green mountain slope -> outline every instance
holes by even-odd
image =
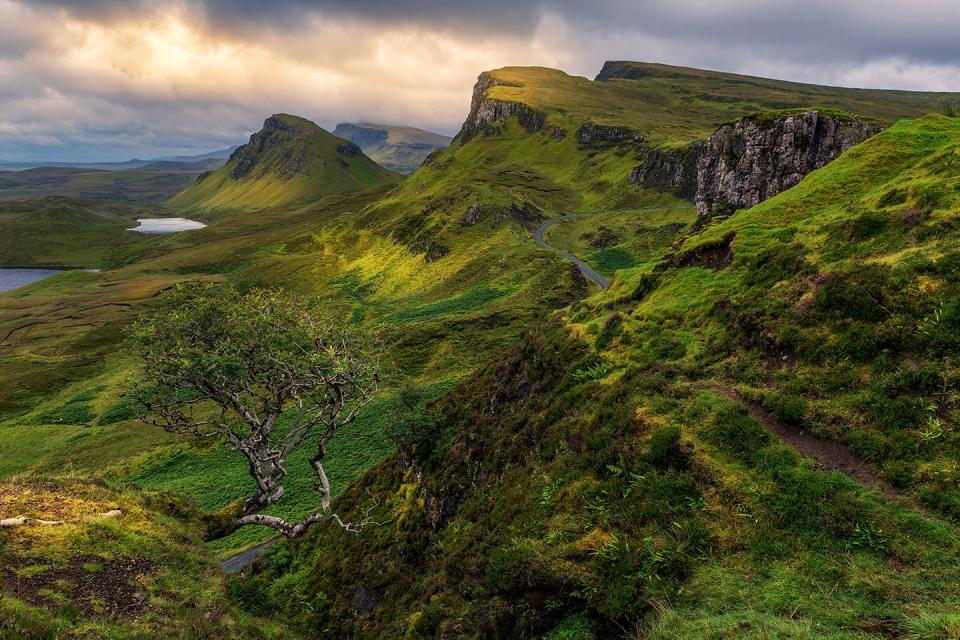
[[[957,566],[960,481],[956,413],[960,397],[956,334],[960,290],[955,257],[960,247],[954,228],[960,205],[960,119],[931,116],[898,123],[766,203],[714,223],[632,269],[618,271],[612,288],[570,306],[437,404],[445,417],[441,439],[418,445],[369,472],[341,501],[340,508],[363,510],[371,493],[390,499],[380,515],[392,520],[357,537],[328,537],[318,530],[290,553],[275,554],[270,571],[253,581],[269,591],[276,610],[308,629],[343,637],[746,638],[950,638],[958,630]],[[294,592],[314,604],[309,612],[285,606]],[[277,592],[272,581],[282,575],[291,592]]]
[[[250,141],[233,152],[225,165],[211,172],[201,175],[194,184],[170,200],[169,204],[174,207],[203,210],[218,209],[262,209],[267,207],[300,204],[332,195],[399,181],[399,176],[379,166],[364,154],[357,145],[332,135],[306,119],[284,114],[276,114],[265,121],[263,129],[252,135]]]
[[[372,123],[339,123],[332,134],[351,141],[360,146],[364,153],[383,167],[402,174],[411,174],[419,168],[428,155],[447,146],[450,142],[450,137],[416,128]]]
[[[783,118],[785,109],[820,108],[826,111],[835,110],[885,124],[938,110],[942,94],[897,91],[837,89],[777,81],[754,82],[749,78],[656,65],[635,65],[645,71],[636,78],[593,81],[557,70],[537,67],[508,67],[481,74],[474,91],[470,114],[452,145],[435,155],[382,204],[412,210],[396,233],[396,239],[430,256],[444,252],[466,219],[476,219],[492,211],[503,217],[545,217],[569,211],[602,211],[650,205],[650,192],[629,183],[631,172],[655,150],[679,149],[695,141],[706,140],[720,125],[759,111]]]
[[[137,246],[143,246],[145,241],[141,234],[127,230],[138,225],[137,218],[158,217],[157,208],[141,205],[57,196],[33,200],[0,202],[0,267],[74,267],[97,268],[109,266],[137,254]]]
[[[548,69],[510,68],[483,74],[461,135],[403,183],[380,172],[376,189],[314,179],[332,170],[342,141],[283,116],[235,158],[175,200],[183,208],[257,210],[257,216],[204,215],[209,227],[187,234],[146,238],[104,273],[67,273],[0,297],[0,436],[0,477],[67,472],[191,496],[203,512],[214,512],[249,492],[244,466],[218,447],[188,444],[137,423],[123,395],[137,378],[137,361],[123,346],[123,328],[163,290],[183,280],[225,279],[241,287],[280,286],[321,296],[350,320],[380,331],[394,374],[383,395],[333,447],[329,472],[343,512],[366,509],[372,494],[382,500],[378,525],[352,537],[319,529],[300,544],[278,546],[265,572],[234,585],[233,595],[258,613],[270,612],[300,635],[325,637],[768,638],[946,637],[957,624],[955,433],[953,219],[958,212],[958,121],[935,116],[896,124],[768,202],[698,228],[692,204],[630,183],[629,176],[650,148],[683,145],[711,134],[717,125],[758,109],[810,107],[801,84],[782,95],[710,73],[593,82]],[[407,376],[425,388],[443,414],[443,428],[399,456],[384,435],[395,411],[393,385]],[[867,480],[901,495],[892,498],[813,464],[771,434],[782,427],[816,433],[854,457]],[[875,93],[853,106],[827,88],[816,103],[889,122],[935,109],[934,94]],[[550,227],[550,243],[582,256],[614,281],[606,293],[585,282],[560,256],[537,247],[530,231],[544,219],[573,210],[587,215]],[[310,510],[312,475],[297,459],[277,514],[294,517]],[[270,532],[249,529],[216,545],[221,553],[257,542]]]

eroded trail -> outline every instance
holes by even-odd
[[[752,416],[784,442],[801,454],[812,458],[818,466],[828,470],[841,472],[862,485],[879,491],[889,497],[899,496],[900,492],[880,476],[864,461],[851,452],[846,446],[838,442],[822,438],[800,428],[782,422],[773,414],[741,397],[732,387],[713,382],[708,388],[726,399],[743,405],[748,409]]]

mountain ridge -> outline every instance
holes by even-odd
[[[365,122],[341,122],[333,129],[333,134],[352,141],[359,145],[368,156],[382,166],[402,174],[410,174],[420,167],[428,155],[447,146],[451,142],[451,137],[412,127]]]
[[[225,209],[244,207],[258,208],[306,203],[325,196],[398,181],[400,177],[375,163],[356,144],[331,134],[306,118],[281,113],[268,117],[259,131],[251,135],[250,140],[233,151],[225,164],[217,169],[199,176],[195,183],[169,201],[170,205],[178,208]]]

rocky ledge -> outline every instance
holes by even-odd
[[[718,212],[728,212],[751,207],[796,185],[809,173],[826,165],[848,149],[881,131],[883,127],[879,124],[844,115],[834,115],[815,110],[781,116],[748,116],[719,128],[710,138],[679,149],[649,151],[644,160],[631,174],[631,181],[649,188],[672,192],[695,203],[701,221]]]
[[[495,134],[499,129],[498,124],[506,121],[515,115],[520,123],[529,133],[535,133],[545,126],[546,114],[522,103],[489,98],[486,93],[495,86],[518,86],[499,79],[484,71],[479,77],[473,91],[470,111],[456,138],[462,146],[477,134],[486,136]]]

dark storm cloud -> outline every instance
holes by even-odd
[[[940,63],[960,62],[957,35],[960,31],[960,12],[955,1],[921,0],[907,3],[900,0],[850,1],[824,0],[757,1],[655,0],[556,0],[540,2],[501,0],[468,1],[430,0],[401,1],[393,0],[179,0],[184,10],[206,18],[209,29],[235,30],[246,35],[255,35],[258,29],[295,30],[304,26],[304,17],[317,16],[366,22],[372,26],[406,24],[455,30],[468,35],[495,29],[507,35],[531,33],[543,12],[555,13],[582,27],[604,31],[631,32],[714,44],[718,47],[750,45],[768,54],[779,52],[816,59],[840,56],[856,64],[875,57],[903,56]],[[111,19],[172,6],[170,2],[145,0],[31,0],[26,4],[65,10],[84,18]]]
[[[271,0],[0,0],[0,156],[78,154],[145,155],[153,149],[213,148],[244,139],[269,112],[297,111],[328,126],[345,119],[393,120],[452,133],[463,119],[474,78],[483,69],[511,64],[552,66],[591,77],[606,59],[654,61],[819,83],[890,88],[960,90],[960,12],[953,1],[835,0],[557,0],[537,2],[518,0]]]

